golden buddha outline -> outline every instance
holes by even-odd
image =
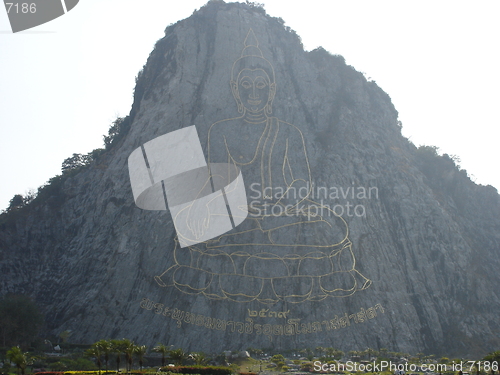
[[[211,125],[208,135],[208,166],[223,162],[229,167],[221,182],[208,181],[212,186],[234,180],[234,171],[241,171],[248,193],[250,185],[259,187],[261,200],[252,202],[231,213],[233,219],[240,217],[242,222],[238,227],[218,237],[181,250],[177,238],[174,251],[174,265],[154,279],[162,287],[173,286],[186,294],[204,294],[207,298],[246,302],[255,301],[270,304],[282,301],[297,303],[309,300],[318,301],[330,297],[345,297],[370,287],[371,281],[357,271],[346,222],[329,208],[308,199],[312,185],[310,168],[303,134],[297,127],[272,116],[272,105],[276,92],[274,67],[263,55],[254,32],[250,29],[245,39],[242,54],[232,65],[230,87],[240,116],[219,121]],[[191,207],[193,212],[205,212],[201,215],[190,215],[189,210],[175,220],[186,220],[186,226],[192,232],[185,235],[195,238],[202,237],[212,214],[209,202],[203,207]],[[306,188],[307,193],[298,197],[292,193]],[[226,192],[226,199],[230,199],[231,192]]]

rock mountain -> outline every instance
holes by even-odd
[[[278,18],[269,17],[258,5],[211,1],[188,18],[168,27],[138,76],[131,113],[118,126],[105,151],[95,156],[91,162],[52,180],[28,206],[2,214],[0,224],[1,293],[24,293],[33,297],[46,314],[47,335],[72,330],[72,342],[90,343],[103,338],[128,338],[149,346],[160,342],[193,351],[219,352],[225,349],[335,347],[346,351],[373,348],[415,353],[482,354],[500,347],[500,215],[499,195],[493,187],[477,186],[447,155],[439,156],[432,147],[416,147],[401,135],[401,123],[388,95],[342,59],[322,49],[304,51],[299,37]],[[162,147],[155,158],[147,142],[195,124],[205,160],[239,166],[251,208],[230,206],[233,228],[224,235],[187,247],[180,246],[174,220],[186,220],[193,239],[209,227],[206,214],[180,219],[169,210],[143,210],[135,204],[128,158],[137,148],[148,161],[143,166],[145,188],[151,188],[156,166],[172,169],[176,163]],[[295,197],[276,194],[280,187],[295,193]],[[187,161],[192,155],[188,148],[179,153]],[[155,186],[169,190],[168,180]],[[236,226],[235,219],[243,212],[243,222]],[[176,187],[190,191],[192,186]]]

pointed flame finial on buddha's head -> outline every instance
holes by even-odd
[[[241,57],[250,56],[255,56],[263,58],[263,56],[262,52],[258,46],[258,41],[252,29],[250,29],[246,37],[244,42],[244,46],[245,46],[242,51]]]

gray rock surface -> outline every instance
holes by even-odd
[[[88,167],[65,177],[44,201],[36,201],[19,212],[3,216],[0,226],[1,293],[13,292],[31,294],[46,314],[48,332],[55,334],[71,329],[73,342],[90,343],[103,338],[128,338],[149,346],[161,342],[194,351],[220,352],[225,349],[244,350],[249,347],[297,348],[323,346],[349,350],[384,347],[394,351],[444,353],[451,355],[482,353],[499,348],[500,223],[499,196],[494,188],[475,185],[447,159],[417,148],[401,135],[397,112],[387,94],[338,57],[320,49],[305,53],[298,36],[278,19],[266,15],[264,10],[244,4],[229,4],[213,1],[186,19],[168,27],[138,77],[127,133]],[[208,266],[200,261],[193,272],[184,258],[189,251],[174,251],[176,234],[169,211],[145,211],[135,206],[126,160],[134,149],[161,135],[195,124],[208,159],[208,131],[214,122],[241,117],[230,87],[232,65],[240,57],[250,28],[254,33],[263,56],[274,66],[276,87],[272,116],[301,130],[309,162],[311,180],[315,186],[329,189],[327,198],[317,193],[311,200],[342,209],[357,273],[372,282],[350,293],[331,294],[325,284],[318,288],[324,257],[304,256],[298,274],[277,280],[286,254],[258,258],[253,269],[247,264],[244,272],[253,274],[213,281],[214,295],[192,289],[207,277],[207,268],[225,263],[212,257]],[[221,290],[231,290],[247,295],[256,292],[254,282],[284,284],[282,295],[292,295],[314,279],[314,291],[300,301],[280,297],[275,303],[228,299]],[[178,285],[162,287],[153,279],[175,264],[187,272],[170,278]],[[330,236],[319,225],[297,232],[298,244]],[[244,239],[248,244],[257,243],[257,236],[249,232]],[[291,254],[300,251],[290,245],[280,249]],[[226,246],[221,259],[235,253]],[[250,149],[241,132],[243,151]],[[251,245],[249,252],[264,252],[261,248]],[[290,152],[301,153],[299,143]],[[296,268],[288,258],[287,269]],[[331,285],[342,283],[332,276]]]

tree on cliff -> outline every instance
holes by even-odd
[[[130,121],[129,115],[125,117],[119,117],[113,122],[108,131],[108,135],[103,137],[105,148],[108,149],[119,140],[126,134],[130,127],[131,119]]]
[[[10,211],[17,208],[24,206],[24,197],[22,196],[23,195],[17,194],[10,200],[9,205],[9,206],[7,210]]]
[[[76,170],[91,163],[92,161],[92,155],[91,153],[84,155],[77,153],[73,153],[73,156],[70,157],[64,160],[62,164],[61,169],[63,173],[66,173],[73,170]]]

